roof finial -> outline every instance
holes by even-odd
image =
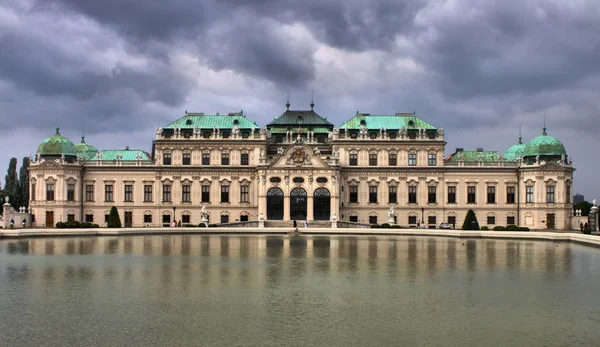
[[[59,130],[61,128],[57,127],[55,128],[56,130],[56,134],[54,135],[60,135]]]
[[[520,123],[519,130],[518,144],[522,144],[522,138],[521,129],[522,125]]]
[[[289,90],[288,88],[287,97],[286,108],[288,111],[290,106],[289,97]]]
[[[311,88],[311,105],[310,103],[311,110],[313,110],[315,105],[314,102],[313,88],[312,90]]]
[[[543,130],[542,135],[547,135],[546,130],[546,116],[544,113],[544,117]]]
[[[187,108],[185,111],[186,116],[188,113]]]
[[[416,116],[416,109],[413,109],[413,116]]]

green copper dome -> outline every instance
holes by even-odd
[[[98,153],[97,149],[93,146],[90,145],[85,142],[85,138],[83,135],[81,138],[81,142],[75,146],[77,153],[77,154],[81,156],[81,159],[86,160],[90,160]]]
[[[504,159],[507,161],[515,161],[523,157],[525,151],[526,145],[522,143],[522,138],[520,137],[519,136],[518,143],[512,146],[506,151],[504,155]]]
[[[41,144],[38,146],[37,153],[42,156],[59,156],[63,155],[76,157],[77,153],[76,149],[73,143],[67,138],[59,134],[59,128],[56,128],[56,132],[54,136],[49,137],[43,140]]]
[[[547,156],[558,156],[567,155],[566,151],[563,144],[559,140],[552,136],[547,135],[545,126],[541,135],[531,140],[526,146],[525,151],[523,157]]]

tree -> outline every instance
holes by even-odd
[[[8,171],[7,169],[7,174],[5,177],[5,187],[4,189],[5,195],[9,197],[11,205],[16,208],[20,207],[17,200],[19,198],[18,193],[18,189],[17,166],[17,158],[11,158],[9,164]]]
[[[27,207],[29,200],[29,171],[28,173],[30,161],[29,157],[24,157],[22,161],[22,165],[19,172],[18,193],[18,198],[19,206]]]
[[[587,201],[583,201],[574,205],[574,209],[576,210],[581,209],[582,213],[581,212],[581,216],[588,216],[589,214],[589,212],[593,204]]]
[[[480,229],[475,212],[471,209],[470,209],[467,214],[464,221],[462,228],[462,230],[478,230]]]
[[[121,222],[119,214],[117,208],[113,206],[110,211],[109,217],[108,220],[107,227],[114,228],[121,228]]]

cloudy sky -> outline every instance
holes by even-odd
[[[447,1],[349,0],[0,0],[0,165],[2,185],[9,157],[33,154],[42,138],[52,135],[56,126],[77,144],[83,128],[88,142],[103,150],[127,147],[149,150],[156,125],[165,125],[188,112],[223,113],[244,110],[248,117],[263,125],[283,112],[288,89],[292,108],[308,109],[313,88],[316,111],[338,125],[358,111],[376,114],[413,112],[438,127],[444,127],[447,140],[446,155],[458,147],[504,151],[517,141],[520,124],[526,141],[540,134],[545,115],[548,133],[562,140],[576,167],[575,192],[582,192],[587,199],[600,198],[598,138],[600,127],[600,2],[596,0],[514,0],[492,1],[466,0]]]

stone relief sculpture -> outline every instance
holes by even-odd
[[[280,146],[277,150],[277,154],[280,155],[282,155],[284,153],[284,149],[281,147]]]
[[[315,147],[314,152],[316,155],[320,155],[321,153],[320,149],[317,147]]]

